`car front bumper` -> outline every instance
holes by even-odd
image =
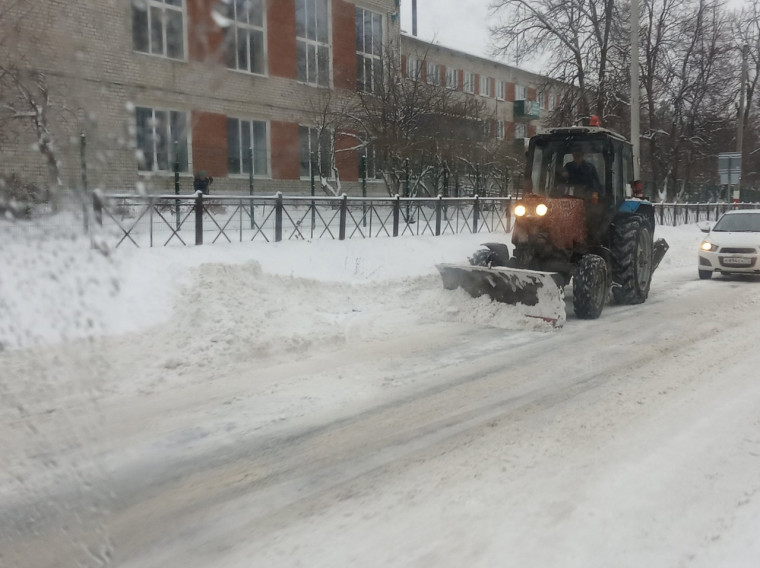
[[[709,271],[728,274],[760,274],[760,266],[757,253],[729,253],[700,251],[698,267],[700,271]]]

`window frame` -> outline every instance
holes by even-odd
[[[270,149],[271,137],[271,130],[269,121],[256,118],[231,116],[226,116],[228,148],[227,153],[227,160],[228,176],[234,178],[248,178],[251,172],[245,171],[245,162],[243,152],[243,137],[242,124],[247,124],[249,127],[249,136],[254,149],[254,154],[256,152],[254,123],[263,124],[265,129],[264,145],[266,173],[256,173],[256,159],[255,157],[252,165],[255,179],[271,179],[271,153]],[[232,172],[230,165],[230,153],[231,149],[229,143],[230,121],[237,121],[238,125],[237,129],[240,166],[240,171]]]
[[[470,94],[475,94],[475,73],[473,72],[464,71],[463,78],[463,89],[462,87],[463,92]]]
[[[524,139],[528,137],[528,124],[521,122],[515,122],[515,140]],[[519,134],[522,133],[522,135]]]
[[[296,77],[298,82],[311,86],[322,88],[333,88],[333,72],[332,23],[331,2],[327,0],[295,0],[296,24]],[[325,9],[324,18],[326,41],[319,40],[321,33],[318,27],[319,19],[319,12],[315,10],[314,29],[315,39],[309,38],[309,19],[310,13],[308,9],[311,4],[315,7],[324,5]],[[320,56],[320,48],[326,49],[327,57],[326,83],[320,82],[321,75]],[[309,64],[309,48],[315,49],[314,62],[316,66],[314,82],[309,80],[310,71]],[[298,20],[299,8],[302,4],[305,19],[304,24],[305,36],[299,35],[299,24]],[[306,76],[301,78],[300,56],[302,45],[304,50],[304,67]]]
[[[496,100],[502,101],[506,100],[507,87],[507,82],[502,80],[497,82],[495,96]]]
[[[358,49],[359,34],[359,30],[356,29],[357,44],[355,52],[357,63],[357,78],[356,85],[357,91],[366,93],[375,94],[379,93],[380,85],[375,83],[379,72],[381,78],[384,73],[383,62],[384,44],[386,33],[385,20],[382,13],[378,12],[356,5],[355,8],[355,28],[358,28],[359,16],[360,11],[362,15],[361,19],[363,28],[366,26],[366,18],[368,13],[371,18],[371,31],[372,45],[371,52],[366,52],[366,43],[362,49]],[[376,43],[374,22],[376,16],[379,20],[380,28],[379,51],[375,48]],[[370,88],[366,89],[367,84],[366,71],[366,66],[368,59],[372,69],[370,78],[372,83]],[[359,65],[360,58],[362,62],[361,68]],[[363,36],[366,37],[366,30]]]
[[[422,73],[421,74],[423,61],[415,57],[408,56],[406,62],[406,78],[415,81],[420,81]]]
[[[173,139],[171,130],[172,120],[172,113],[184,115],[185,133],[184,137],[186,158],[185,169],[179,169],[180,174],[189,174],[193,172],[192,155],[192,129],[189,111],[158,106],[136,105],[134,113],[135,127],[135,138],[136,150],[142,151],[140,144],[140,134],[138,120],[138,110],[151,110],[151,119],[153,126],[151,137],[153,144],[152,168],[148,169],[141,168],[141,161],[137,161],[138,174],[142,175],[167,174],[173,174],[175,161]],[[156,167],[159,163],[158,154],[159,149],[156,139],[156,112],[167,113],[169,134],[166,138],[169,142],[167,148],[167,169],[160,169]]]
[[[496,138],[499,140],[504,140],[506,136],[506,121],[502,120],[497,120],[496,131]]]
[[[493,85],[494,79],[493,77],[489,77],[481,74],[480,81],[480,96],[488,98],[493,98],[491,95],[491,86]],[[483,89],[485,85],[485,90]]]
[[[515,85],[515,101],[522,100],[528,100],[528,87],[520,85]]]
[[[330,146],[329,151],[329,175],[324,178],[328,180],[334,180],[335,158],[334,133],[329,129],[320,129],[317,127],[299,124],[299,179],[308,181],[311,177],[311,161],[309,158],[309,172],[304,174],[301,167],[303,163],[302,146],[302,136],[304,129],[308,130],[308,135],[309,147],[308,152],[310,157],[313,152],[312,147],[313,138],[312,133],[316,133],[318,148],[318,160],[321,162],[324,158],[321,157],[321,140],[319,140],[320,130],[322,135],[327,137]],[[316,172],[315,179],[319,178],[319,172]],[[325,165],[322,162],[320,166]]]
[[[459,69],[455,68],[446,68],[446,80],[445,85],[447,89],[454,90],[458,90],[458,85]],[[450,79],[453,78],[453,84],[452,86]]]
[[[437,63],[433,62],[427,62],[426,77],[426,82],[431,85],[437,86],[441,86],[441,65]],[[435,80],[431,80],[432,77]]]
[[[145,14],[147,50],[137,48],[136,14],[141,11],[132,2],[132,48],[134,53],[152,56],[173,61],[188,62],[187,4],[186,0],[175,0],[181,2],[180,7],[167,3],[172,0],[144,0],[146,8]],[[167,10],[179,13],[181,17],[182,28],[181,33],[181,40],[182,53],[181,57],[175,57],[168,55],[168,35],[169,22],[164,15]],[[157,54],[153,49],[153,29],[151,24],[153,16],[152,8],[160,9],[162,13],[161,24],[162,52]]]
[[[262,24],[260,27],[254,24],[241,22],[236,18],[236,14],[232,11],[236,9],[237,4],[234,0],[229,3],[229,11],[227,17],[230,21],[230,25],[226,27],[224,32],[225,36],[224,40],[225,52],[225,64],[227,69],[249,75],[262,76],[268,76],[268,54],[267,45],[268,41],[267,30],[267,2],[264,0],[258,0],[261,6]],[[262,72],[252,70],[250,52],[250,32],[261,32],[262,44]],[[238,66],[239,62],[238,34],[239,30],[245,30],[249,32],[248,38],[247,61],[249,69],[243,69]],[[229,58],[230,54],[226,51],[231,49],[236,64],[233,68],[229,64]],[[234,32],[232,40],[229,37],[230,32]]]

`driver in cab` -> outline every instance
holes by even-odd
[[[598,195],[601,191],[601,186],[596,168],[592,163],[585,160],[582,148],[573,146],[572,151],[573,160],[564,165],[562,172],[562,178],[565,183],[575,188],[575,192],[581,191],[580,196],[592,197],[594,192]]]

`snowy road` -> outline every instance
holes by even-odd
[[[673,245],[644,306],[606,308],[600,321],[579,321],[570,316],[563,330],[553,331],[524,320],[509,307],[493,307],[438,288],[437,277],[413,274],[402,280],[327,283],[283,276],[294,269],[267,270],[242,262],[201,266],[191,275],[190,291],[168,320],[141,331],[0,352],[3,397],[0,476],[0,565],[31,567],[93,565],[136,567],[445,566],[756,566],[760,553],[760,358],[760,281],[697,278],[693,252],[700,233],[683,229],[664,234]],[[204,309],[192,294],[224,298]]]

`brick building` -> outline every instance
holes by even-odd
[[[437,80],[467,96],[481,97],[495,108],[493,136],[523,138],[532,134],[539,123],[539,107],[551,110],[553,96],[536,89],[544,83],[542,77],[400,34],[397,0],[229,0],[46,0],[30,9],[25,2],[12,4],[1,22],[7,49],[3,65],[21,69],[22,80],[33,85],[41,72],[50,98],[48,116],[64,185],[81,184],[81,132],[86,134],[85,162],[89,186],[118,191],[167,192],[174,188],[174,166],[179,164],[182,191],[191,191],[193,174],[202,171],[215,178],[211,191],[248,192],[251,167],[256,192],[308,192],[312,155],[328,170],[332,160],[340,172],[343,192],[358,192],[359,151],[333,152],[354,143],[346,138],[321,139],[314,128],[315,115],[328,96],[345,97],[369,86],[381,65],[380,46],[400,45],[401,70],[420,69],[420,80]],[[38,153],[29,151],[37,141],[31,128],[18,128],[19,121],[0,138],[0,174],[42,184],[49,173]]]

